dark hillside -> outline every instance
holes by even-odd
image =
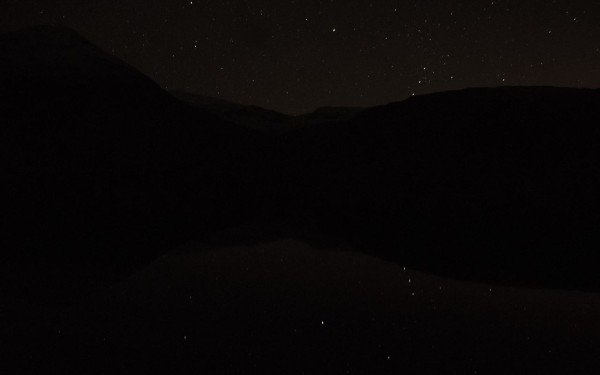
[[[489,280],[597,288],[600,284],[595,267],[600,258],[600,201],[597,196],[600,186],[600,124],[600,90],[533,87],[490,89],[473,89],[429,95],[366,110],[352,120],[297,132],[284,141],[283,188],[303,213],[295,218],[362,242],[365,251],[443,274]]]
[[[62,27],[40,27],[0,36],[0,100],[2,104],[0,135],[0,149],[4,167],[1,177],[3,186],[1,223],[2,229],[2,263],[8,268],[4,274],[16,273],[16,280],[38,263],[43,270],[34,269],[34,284],[51,284],[43,275],[56,265],[58,274],[70,278],[70,273],[80,273],[93,279],[93,273],[114,274],[117,268],[126,268],[153,257],[167,246],[184,241],[191,234],[240,222],[253,212],[252,186],[246,181],[252,174],[248,152],[264,142],[261,135],[179,102],[152,81],[124,63],[108,55],[70,30]]]

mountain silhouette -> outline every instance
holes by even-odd
[[[0,99],[3,103],[0,152],[5,167],[1,176],[3,188],[1,222],[3,275],[19,290],[21,279],[39,286],[52,284],[43,277],[47,272],[68,277],[77,273],[94,280],[95,274],[114,275],[119,267],[128,268],[153,257],[167,245],[181,242],[192,233],[242,220],[252,199],[247,194],[248,184],[244,183],[244,175],[251,174],[246,153],[263,141],[260,134],[180,102],[151,80],[128,65],[107,54],[69,29],[58,26],[43,26],[2,35],[0,39]],[[69,285],[86,284],[65,281]]]
[[[600,188],[599,157],[597,146],[600,142],[600,116],[595,109],[600,105],[600,90],[539,87],[504,87],[471,89],[428,95],[365,110],[352,120],[300,131],[282,142],[281,190],[300,203],[289,211],[304,212],[304,222],[361,241],[365,251],[446,275],[479,279],[561,286],[598,288],[600,280],[593,266],[600,258],[597,248],[600,243],[600,201],[595,193]]]

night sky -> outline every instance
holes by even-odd
[[[412,95],[477,86],[528,85],[550,85],[580,87],[600,87],[600,1],[501,0],[489,1],[389,0],[369,1],[347,0],[279,0],[233,1],[212,0],[144,1],[104,0],[87,1],[65,0],[50,1],[4,0],[0,6],[0,32],[29,25],[59,23],[73,28],[104,49],[136,67],[168,89],[185,89],[191,92],[269,108],[288,113],[308,112],[322,106],[370,106],[404,99]]]

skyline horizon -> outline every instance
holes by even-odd
[[[525,3],[514,0],[469,3],[453,0],[438,5],[430,2],[385,0],[376,4],[359,1],[304,2],[263,0],[242,2],[188,1],[174,3],[104,0],[92,3],[60,1],[50,4],[36,0],[0,4],[0,32],[40,24],[62,24],[73,29],[109,53],[125,61],[166,89],[181,89],[198,94],[293,114],[309,113],[322,106],[369,107],[402,100],[416,95],[474,87],[524,86],[600,87],[600,48],[596,41],[600,31],[600,3],[557,1],[550,3],[537,0]]]

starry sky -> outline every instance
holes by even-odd
[[[37,24],[63,24],[76,30],[102,48],[129,63],[168,89],[184,89],[191,92],[264,107],[292,114],[305,113],[323,106],[369,106],[402,100],[410,96],[445,90],[479,86],[549,85],[579,87],[600,87],[600,0],[488,0],[484,1],[430,0],[232,0],[130,0],[57,0],[53,1],[3,0],[0,6],[0,32]]]

